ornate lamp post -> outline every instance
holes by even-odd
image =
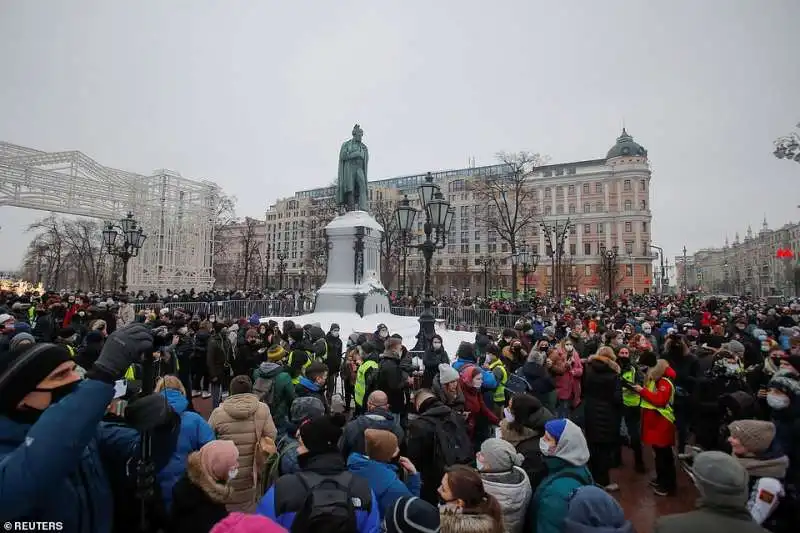
[[[488,273],[489,269],[494,263],[494,259],[490,256],[483,256],[478,259],[479,264],[483,267],[484,285],[484,295],[488,300]]]
[[[599,251],[601,260],[601,270],[606,276],[606,285],[608,297],[610,299],[613,295],[614,284],[617,267],[618,246],[614,246],[610,249],[606,248],[605,243],[600,243]]]
[[[561,296],[561,263],[564,252],[564,246],[572,224],[569,217],[562,225],[558,220],[549,225],[541,221],[540,226],[544,233],[546,242],[548,247],[548,254],[551,258],[552,274],[551,284],[552,288],[551,294],[553,298],[560,300]]]
[[[419,194],[425,216],[424,230],[425,240],[422,244],[410,244],[404,238],[404,244],[407,248],[418,249],[422,251],[425,264],[424,269],[424,288],[423,311],[419,317],[420,330],[417,336],[417,344],[412,351],[426,351],[434,334],[434,317],[431,309],[432,301],[431,278],[431,262],[435,251],[445,247],[447,234],[450,230],[454,219],[455,210],[443,197],[438,186],[434,184],[432,175],[428,173],[424,182],[419,188]],[[407,196],[400,203],[395,213],[400,231],[406,233],[412,229],[418,210],[411,206]]]
[[[279,290],[283,290],[283,280],[286,266],[285,262],[288,257],[288,253],[285,251],[280,251],[275,255],[278,261],[279,283]]]
[[[512,257],[512,261],[521,268],[523,276],[523,290],[524,298],[528,298],[528,276],[531,272],[535,272],[539,262],[539,254],[529,252],[526,241],[522,241],[519,247],[519,251]]]
[[[141,227],[137,227],[137,222],[134,218],[133,214],[129,212],[126,217],[120,220],[117,225],[112,222],[108,222],[102,233],[103,241],[109,255],[119,257],[123,263],[122,282],[120,288],[123,293],[127,292],[127,269],[130,258],[138,256],[139,251],[147,238]],[[118,237],[122,237],[122,242],[118,243]]]

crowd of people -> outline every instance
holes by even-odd
[[[694,511],[657,518],[652,530],[662,533],[706,531],[791,531],[798,521],[800,472],[800,302],[777,307],[760,300],[646,296],[604,301],[579,297],[563,302],[536,300],[515,306],[526,309],[513,327],[493,334],[478,326],[474,342],[463,342],[449,354],[440,335],[423,340],[426,350],[411,353],[401,337],[381,323],[371,332],[343,332],[339,325],[251,316],[232,321],[176,308],[135,312],[124,297],[49,293],[41,296],[0,294],[0,518],[5,522],[54,521],[73,532],[149,531],[222,532],[274,531],[500,533],[633,532],[616,497],[620,489],[614,470],[631,456],[636,474],[646,476],[657,498],[674,498],[683,471],[697,487],[701,505]],[[212,410],[207,419],[199,413],[209,400]]]

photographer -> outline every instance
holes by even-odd
[[[128,496],[137,460],[140,456],[140,431],[147,431],[151,436],[155,472],[161,469],[170,458],[177,438],[178,418],[159,396],[145,397],[127,406],[125,417],[128,427],[100,422],[114,396],[114,382],[123,376],[127,368],[151,350],[153,338],[145,326],[133,325],[117,331],[109,337],[93,367],[82,382],[75,371],[75,363],[62,345],[37,344],[23,351],[15,351],[0,355],[0,522],[12,522],[18,520],[60,522],[64,531],[79,533],[107,533],[112,532],[115,501]]]

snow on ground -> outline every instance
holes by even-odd
[[[410,350],[415,346],[419,326],[418,317],[406,317],[385,313],[368,315],[362,318],[357,313],[314,313],[305,315],[290,317],[262,317],[261,321],[275,320],[280,325],[286,320],[291,320],[298,324],[317,323],[324,331],[328,331],[333,322],[340,326],[340,338],[346,343],[347,337],[352,333],[373,333],[379,324],[384,324],[388,327],[390,334],[398,334],[402,336],[404,346]],[[473,343],[475,339],[475,332],[449,331],[443,323],[436,323],[435,332],[442,337],[444,348],[453,360],[457,349],[461,341]]]

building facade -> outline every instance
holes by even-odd
[[[726,240],[722,247],[699,250],[687,258],[686,278],[683,277],[682,256],[675,258],[679,268],[677,283],[682,290],[685,286],[690,291],[697,290],[705,292],[743,295],[747,294],[762,297],[776,295],[797,296],[800,285],[800,268],[798,268],[798,255],[800,251],[800,224],[789,223],[776,230],[770,229],[766,220],[762,222],[761,230],[756,234],[748,226],[744,239],[740,240],[738,231],[732,244]]]
[[[517,286],[545,294],[552,285],[554,262],[548,254],[547,237],[541,226],[570,222],[560,269],[565,289],[586,293],[605,292],[607,276],[601,268],[600,248],[617,249],[617,259],[613,280],[615,293],[643,293],[653,291],[651,235],[650,186],[651,173],[646,151],[624,130],[604,158],[540,166],[525,176],[525,186],[531,190],[525,208],[535,210],[536,220],[517,232],[517,240],[525,241],[528,251],[539,256],[539,265],[525,277],[519,268]],[[501,164],[431,173],[455,211],[455,219],[444,248],[435,254],[432,267],[433,293],[480,296],[486,292],[509,291],[511,287],[511,245],[484,225],[476,189],[482,181],[507,174],[510,167]],[[325,251],[323,227],[334,214],[332,206],[335,187],[328,187],[298,192],[293,197],[279,200],[267,210],[265,244],[271,268],[283,261],[283,286],[304,287],[315,273],[314,263]],[[392,214],[397,201],[407,195],[413,206],[420,207],[417,190],[425,178],[425,173],[370,182],[370,203],[373,216],[385,227],[394,223]],[[403,290],[416,295],[422,290],[424,262],[419,251],[399,248],[396,254],[386,253],[392,264],[383,283],[391,290]],[[411,241],[423,242],[423,217],[418,217]]]
[[[237,221],[215,228],[214,249],[214,268],[215,288],[227,290],[235,289],[242,290],[257,290],[268,286],[267,281],[269,270],[269,257],[265,246],[267,224],[262,220],[247,218],[242,221]]]

